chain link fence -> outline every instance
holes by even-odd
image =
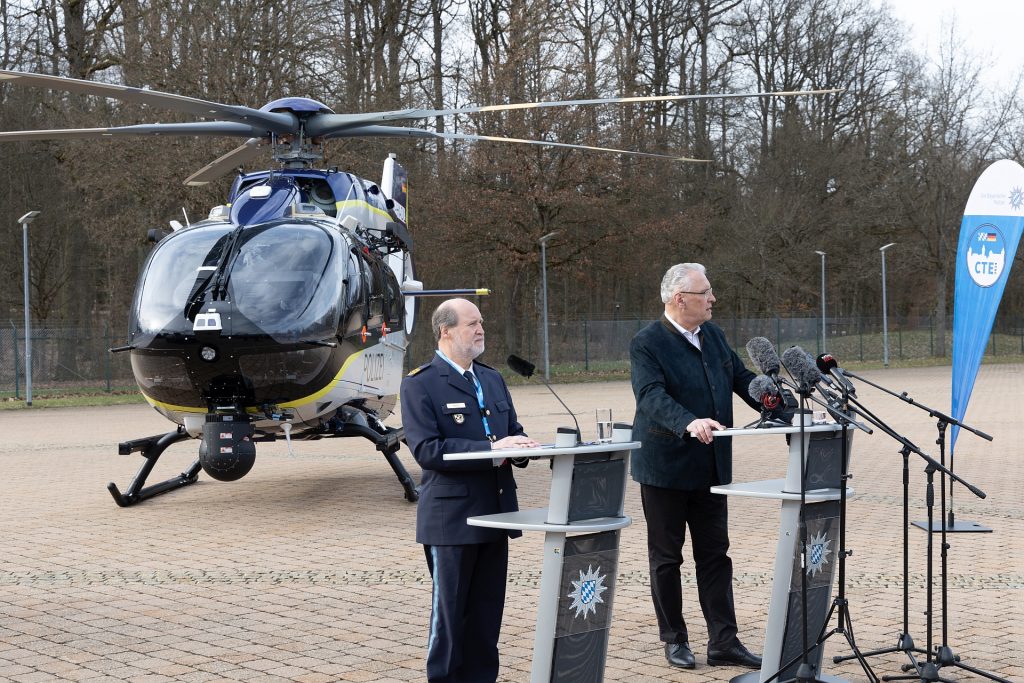
[[[121,343],[106,326],[72,326],[52,327],[31,325],[32,359],[32,395],[59,392],[77,393],[87,391],[112,392],[135,387],[128,353],[111,354],[108,349]],[[0,326],[0,396],[22,398],[26,396],[25,327],[9,321],[7,325]]]
[[[888,338],[890,362],[950,356],[951,332],[940,333],[931,317],[904,319],[890,318],[886,335],[879,315],[828,319],[825,328],[826,343],[822,344],[821,318],[715,318],[742,359],[746,362],[745,343],[754,336],[768,337],[780,351],[796,344],[815,355],[826,350],[843,362],[882,363]],[[34,394],[134,390],[129,353],[110,354],[108,348],[124,342],[106,326],[32,326],[32,385]],[[629,342],[636,332],[651,321],[641,319],[549,321],[549,363],[586,372],[628,368]],[[23,398],[26,391],[24,327],[12,321],[0,326],[0,397]],[[998,319],[988,342],[986,357],[1024,355],[1024,319]],[[543,361],[543,336],[539,325],[527,337],[528,355],[540,366]]]
[[[780,351],[797,344],[814,355],[827,351],[843,362],[883,363],[886,358],[885,345],[888,341],[888,358],[890,362],[941,357],[951,358],[952,330],[940,331],[932,317],[898,319],[890,317],[886,331],[880,315],[827,319],[823,344],[821,318],[715,318],[714,322],[721,327],[741,358],[746,362],[745,343],[753,337],[761,336],[770,339]],[[643,319],[621,320],[549,321],[549,355],[551,364],[581,364],[584,371],[598,370],[628,362],[630,340],[636,332],[652,321]],[[1024,355],[1024,319],[998,320],[989,338],[985,356]],[[529,339],[533,359],[543,359],[542,333],[538,332]]]

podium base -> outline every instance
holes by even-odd
[[[761,675],[761,671],[750,671],[731,678],[729,683],[759,683]],[[823,683],[851,683],[848,680],[827,674],[818,674],[814,680]],[[786,680],[779,681],[779,683],[790,683],[796,680],[794,677]]]
[[[957,520],[952,525],[947,522],[945,531],[948,533],[990,533],[993,529],[983,526],[977,522]],[[911,524],[926,531],[928,530],[928,522],[925,520],[921,521],[913,521]],[[931,533],[941,533],[942,529],[942,522],[933,522],[931,529]]]

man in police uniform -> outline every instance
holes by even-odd
[[[484,351],[484,333],[481,314],[475,305],[464,299],[452,299],[440,304],[431,319],[438,348],[432,361],[412,371],[401,383],[401,410],[407,444],[423,471],[417,512],[416,541],[422,543],[433,582],[433,596],[426,665],[428,682],[457,681],[480,683],[496,680],[498,671],[498,640],[505,597],[508,538],[520,536],[522,532],[470,526],[466,522],[468,517],[518,510],[516,487],[509,460],[501,457],[464,461],[445,461],[442,454],[540,446],[522,432],[505,381],[495,369],[474,360]],[[525,459],[514,464],[525,466]]]

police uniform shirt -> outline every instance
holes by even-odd
[[[475,362],[474,369],[483,395],[484,407],[481,411],[475,385],[446,360],[436,355],[431,361],[410,373],[402,382],[401,407],[407,445],[422,470],[417,516],[416,541],[426,545],[450,545],[492,542],[506,536],[517,536],[521,533],[466,525],[467,517],[518,510],[516,486],[509,463],[495,467],[490,459],[445,461],[443,454],[491,450],[491,443],[483,422],[486,415],[492,439],[496,440],[524,433],[517,418],[508,389],[500,373],[483,363]]]

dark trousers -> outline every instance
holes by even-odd
[[[644,514],[648,525],[648,548],[651,590],[661,641],[668,643],[688,643],[688,633],[682,613],[682,593],[680,567],[683,561],[682,548],[689,528],[700,605],[708,628],[709,648],[726,648],[738,641],[732,584],[732,563],[727,553],[729,548],[727,508],[726,496],[713,494],[708,491],[682,491],[641,484],[641,495]]]
[[[432,605],[426,668],[428,682],[493,683],[497,678],[499,663],[497,647],[505,599],[508,552],[507,538],[495,543],[446,546],[423,546],[433,582]]]

